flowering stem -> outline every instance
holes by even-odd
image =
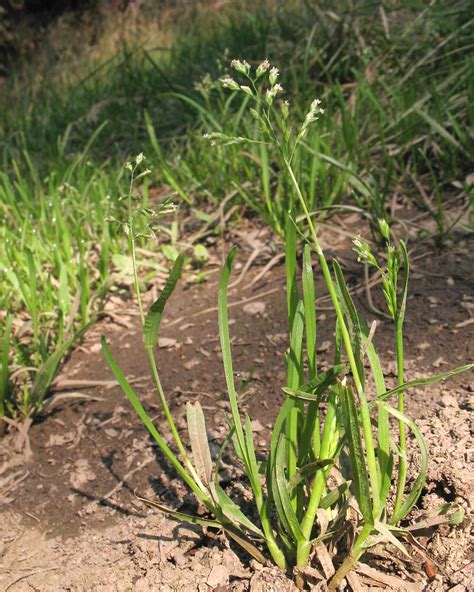
[[[132,260],[134,287],[137,299],[142,327],[144,325],[145,319],[141,297],[141,293],[139,283],[136,259],[133,214],[132,203],[132,196],[134,180],[135,180],[134,175],[135,167],[131,172],[131,176],[127,201],[128,209],[128,226],[129,224],[128,232],[129,244]]]
[[[406,479],[407,470],[406,447],[406,430],[404,422],[399,421],[399,442],[400,452],[398,474],[396,496],[394,508],[394,516],[398,513],[402,504]],[[398,317],[395,321],[396,345],[397,371],[397,378],[399,386],[404,383],[404,361],[403,338],[402,330],[403,320]],[[398,411],[404,414],[404,393],[402,390],[398,395]]]

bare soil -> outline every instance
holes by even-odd
[[[100,351],[100,335],[105,334],[115,357],[159,426],[164,424],[143,351],[137,314],[132,301],[119,292],[106,305],[110,315],[94,327],[65,363],[55,388],[64,394],[29,431],[32,457],[14,453],[15,433],[4,435],[0,452],[0,586],[2,590],[139,591],[195,591],[293,590],[291,580],[273,568],[264,568],[249,561],[221,536],[185,525],[150,510],[136,499],[135,492],[185,512],[194,512],[197,505],[172,472],[114,381]],[[207,282],[192,285],[183,281],[171,299],[162,326],[157,358],[161,376],[180,430],[185,434],[184,411],[186,402],[199,399],[206,413],[209,439],[215,453],[226,432],[224,414],[227,404],[217,327],[217,283],[220,264],[231,243],[241,244],[229,298],[234,367],[239,378],[243,405],[254,421],[255,440],[260,450],[266,449],[270,426],[283,399],[284,361],[287,338],[284,268],[281,260],[262,275],[266,264],[280,252],[277,242],[268,230],[249,222],[233,230],[222,243],[209,240],[212,257],[206,268]],[[390,551],[387,557],[367,557],[366,566],[386,575],[378,581],[363,568],[346,589],[467,590],[472,586],[472,541],[469,537],[470,515],[473,501],[472,442],[469,423],[474,387],[472,372],[433,387],[410,391],[408,413],[416,419],[427,441],[431,456],[427,486],[418,504],[418,514],[446,502],[458,502],[467,512],[462,525],[428,529],[420,538],[431,559],[428,568],[417,553],[407,562]],[[458,235],[454,246],[439,252],[423,244],[412,252],[412,273],[406,323],[406,377],[412,379],[474,361],[474,275],[472,238]],[[372,289],[373,302],[370,306],[363,272],[350,248],[349,239],[328,225],[321,236],[328,255],[337,255],[368,321],[380,321],[374,338],[385,362],[387,381],[394,380],[393,332],[389,322],[374,311],[383,308],[378,286]],[[329,362],[332,355],[329,345],[335,320],[318,278],[319,331],[318,336],[320,364]],[[153,286],[148,296],[151,300],[159,287]],[[245,265],[250,256],[255,257],[248,271]],[[70,397],[76,391],[90,398]]]

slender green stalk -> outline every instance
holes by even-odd
[[[308,505],[305,515],[301,524],[301,529],[305,538],[304,542],[298,545],[297,550],[297,566],[302,568],[307,564],[311,546],[310,540],[313,526],[316,515],[325,487],[328,474],[330,469],[324,468],[318,471],[314,480]],[[324,460],[329,458],[337,428],[336,421],[336,411],[337,407],[336,394],[334,391],[329,398],[322,438],[319,460]]]
[[[179,451],[186,466],[191,472],[195,478],[195,472],[186,450],[184,446],[169,408],[160,380],[152,348],[146,348],[148,360],[151,368],[153,377],[159,396],[161,405]]]
[[[132,259],[134,287],[138,305],[141,322],[142,326],[144,326],[145,318],[142,301],[137,268],[134,229],[134,224],[132,202],[134,180],[134,172],[137,165],[131,170],[129,189],[127,200],[128,212],[128,237],[129,247]]]
[[[227,288],[235,252],[235,247],[229,254],[220,278],[218,301],[218,321],[221,346],[224,368],[233,424],[245,467],[255,499],[257,508],[262,524],[268,548],[277,565],[284,569],[286,565],[286,559],[277,542],[273,532],[268,504],[264,499],[258,473],[254,475],[254,472],[241,421],[234,381],[228,317],[228,301]]]
[[[394,514],[397,514],[401,507],[403,500],[407,471],[406,444],[406,427],[404,422],[399,420],[399,445],[400,451],[397,482],[396,496],[394,508]],[[403,318],[398,317],[395,321],[396,349],[397,369],[397,375],[398,385],[404,384],[404,360],[403,337]],[[398,411],[404,414],[404,392],[403,390],[398,393]]]

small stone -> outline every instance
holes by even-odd
[[[326,351],[331,347],[331,343],[329,340],[325,340],[318,346],[317,347],[317,351],[318,353],[322,353]]]
[[[175,338],[160,337],[158,340],[158,345],[160,348],[171,349],[175,348],[178,346],[178,342]]]
[[[200,360],[196,358],[192,358],[192,359],[185,363],[183,365],[186,370],[190,370],[196,366],[200,364]]]
[[[229,583],[229,574],[228,570],[225,566],[221,565],[216,565],[212,567],[212,568],[207,579],[207,584],[213,588],[220,586],[225,585]]]
[[[253,432],[259,432],[263,430],[264,430],[264,426],[261,424],[259,420],[252,420],[251,423],[251,427]]]
[[[260,315],[264,313],[266,306],[267,305],[263,302],[260,301],[256,302],[251,302],[247,304],[242,308],[244,312],[253,316],[257,315],[261,314]]]
[[[458,406],[456,397],[452,395],[445,393],[441,398],[441,404],[445,407],[456,407]]]

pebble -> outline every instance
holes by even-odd
[[[243,308],[244,312],[253,316],[260,314],[260,315],[264,313],[266,306],[267,305],[263,302],[259,301],[260,302],[253,302],[246,304]]]
[[[458,405],[456,397],[452,395],[448,394],[444,394],[441,398],[441,404],[445,407],[457,407]]]
[[[227,585],[229,582],[229,571],[225,566],[221,565],[214,565],[212,568],[210,573],[207,579],[207,584],[213,588],[220,586]]]

